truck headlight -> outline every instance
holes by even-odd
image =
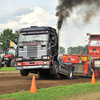
[[[23,58],[19,57],[20,58],[16,58],[16,61],[23,61]]]
[[[46,60],[44,59],[50,59],[50,56],[42,56],[42,59]]]
[[[47,62],[43,62],[43,64],[47,64]]]

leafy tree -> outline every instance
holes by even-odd
[[[16,30],[15,33],[17,37],[18,39],[19,37],[19,33],[20,35],[19,30]]]
[[[4,52],[9,48],[10,44],[10,40],[14,41],[15,34],[13,33],[12,29],[6,28],[8,29],[3,30],[3,31],[0,36],[0,47]]]
[[[65,48],[60,46],[60,54],[64,54],[65,52]]]

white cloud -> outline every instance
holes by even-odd
[[[19,22],[22,24],[24,23],[28,23],[30,25],[35,25],[39,26],[44,25],[48,25],[51,21],[56,20],[56,17],[48,12],[47,12],[43,9],[39,7],[35,7],[33,12],[19,17],[21,18]]]
[[[13,15],[13,20],[11,19],[7,19],[7,22],[6,20],[7,23],[2,23],[1,22],[0,27],[1,25],[0,30],[2,30],[6,28],[10,28],[14,30],[15,30],[19,29],[23,27],[36,26],[44,26],[49,25],[47,26],[52,26],[56,25],[56,20],[58,19],[54,16],[56,15],[54,15],[49,12],[47,12],[43,9],[39,7],[36,7],[32,8],[31,6],[30,10],[31,8],[31,12],[29,13],[27,13],[21,16],[18,16],[16,12],[15,16],[16,15],[15,17],[13,13],[12,15]],[[17,21],[15,20],[14,19],[17,19]],[[33,8],[33,13],[32,11]]]
[[[19,23],[15,21],[8,21],[7,25],[6,26],[7,28],[16,29],[20,27]]]
[[[0,24],[0,28],[1,30],[5,28],[5,24]]]

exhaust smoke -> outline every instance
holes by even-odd
[[[84,6],[84,8],[83,9],[78,11],[78,15],[79,14],[81,18],[84,23],[89,23],[91,20],[91,18],[95,17],[97,13],[98,12],[100,7],[99,8],[100,2],[100,0],[59,0],[59,4],[56,8],[57,12],[56,11],[56,15],[58,18],[57,26],[58,30],[60,30],[64,21],[71,17],[71,13],[73,13],[73,9],[76,9],[74,8]]]

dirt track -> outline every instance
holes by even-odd
[[[91,78],[77,77],[75,75],[74,79],[71,80],[67,79],[60,79],[60,78],[59,76],[55,78],[49,79],[39,79],[37,74],[29,74],[29,76],[26,76],[24,77],[19,74],[19,71],[13,71],[9,72],[0,72],[0,94],[4,94],[17,92],[26,90],[30,90],[32,79],[33,75],[35,75],[36,79],[36,85],[37,89],[51,87],[65,85],[69,85],[73,84],[82,83],[91,82]],[[100,77],[99,77],[95,79],[97,80],[95,81],[100,81]]]

